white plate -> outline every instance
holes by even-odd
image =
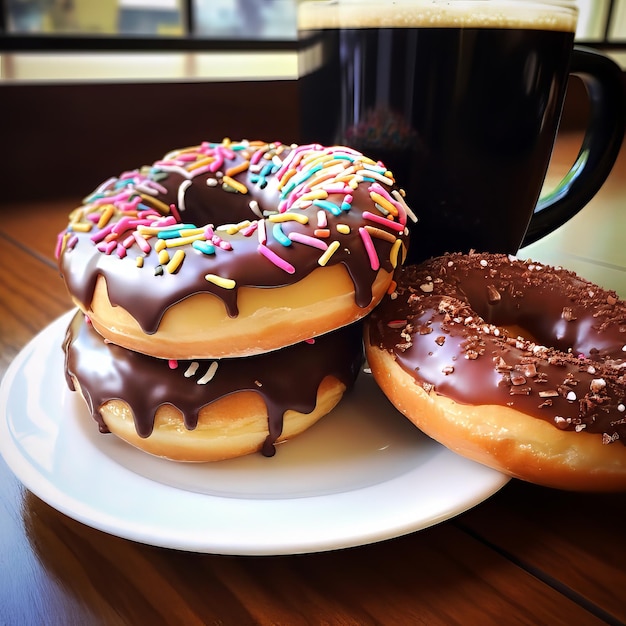
[[[394,409],[368,375],[362,372],[355,388],[332,413],[299,437],[279,447],[273,459],[257,455],[211,464],[180,464],[152,457],[129,446],[112,435],[101,435],[80,397],[66,388],[61,345],[72,311],[52,323],[24,348],[9,368],[0,388],[0,451],[11,469],[27,488],[56,509],[94,528],[138,542],[190,551],[245,555],[268,555],[313,552],[367,544],[423,529],[460,513],[488,498],[508,481],[508,477],[460,457],[424,436]]]

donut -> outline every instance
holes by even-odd
[[[398,271],[397,287],[370,316],[364,330],[366,356],[374,378],[392,403],[423,432],[457,453],[520,479],[555,488],[585,491],[614,491],[626,489],[626,303],[615,294],[587,281],[570,271],[501,254],[445,255]]]
[[[274,454],[275,444],[295,437],[331,411],[353,384],[361,368],[363,357],[361,324],[354,324],[309,341],[265,354],[242,358],[214,360],[184,360],[172,362],[131,351],[104,340],[78,311],[68,326],[63,346],[65,353],[65,374],[69,387],[81,394],[101,432],[110,433],[146,452],[172,460],[200,462],[224,460],[260,451],[268,457]]]
[[[408,239],[407,218],[415,219],[392,175],[383,165],[349,148],[226,140],[175,150],[153,164],[105,181],[70,214],[68,225],[59,235],[56,251],[59,267],[72,300],[89,318],[103,337],[121,346],[165,359],[239,357],[262,353],[312,338],[361,319],[378,303],[390,285],[394,269],[404,261]]]

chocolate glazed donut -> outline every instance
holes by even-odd
[[[394,269],[404,261],[408,238],[407,219],[413,216],[392,176],[383,165],[347,147],[299,146],[275,143],[222,141],[175,150],[151,165],[107,180],[71,214],[67,228],[60,234],[57,249],[61,274],[76,305],[89,316],[98,332],[116,344],[162,358],[218,358],[259,354],[323,334],[362,318],[377,304],[391,282]]]
[[[427,434],[462,454],[517,477],[549,486],[590,490],[626,489],[626,303],[615,294],[562,269],[500,255],[448,255],[400,271],[397,290],[374,311],[366,327],[366,352],[374,376],[395,405]]]
[[[79,311],[68,327],[64,344],[66,377],[70,388],[80,391],[101,432],[113,432],[136,447],[156,455],[183,461],[213,461],[239,456],[260,450],[268,457],[274,454],[274,444],[299,434],[332,409],[352,386],[359,372],[363,359],[361,324],[355,324],[316,339],[269,353],[239,359],[166,361],[131,351],[104,341]]]

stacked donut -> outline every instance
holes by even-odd
[[[258,450],[273,455],[274,445],[303,431],[333,408],[354,382],[363,357],[359,321],[377,305],[392,283],[394,271],[405,259],[408,237],[407,220],[414,218],[390,172],[381,164],[349,148],[226,140],[175,150],[153,164],[104,181],[73,213],[57,244],[59,267],[71,297],[80,311],[69,326],[65,346],[67,384],[81,392],[102,432],[110,431],[147,452],[177,460],[208,461],[243,455]]]

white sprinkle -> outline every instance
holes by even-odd
[[[483,258],[480,262],[480,264],[482,267],[486,267],[488,266],[488,262],[484,259]]]
[[[184,376],[187,378],[194,376],[199,366],[199,364],[197,361],[193,361],[184,373]]]
[[[179,185],[177,197],[178,204],[178,208],[181,212],[185,210],[185,193],[188,187],[192,184],[192,180],[185,180]]]
[[[218,368],[218,361],[213,361],[204,375],[204,376],[197,380],[197,384],[201,384],[203,385],[211,381],[215,375]]]
[[[575,392],[571,391],[569,391],[566,397],[567,400],[571,402],[574,402],[577,398]]]
[[[215,187],[218,185],[218,181],[214,178],[207,178],[206,183],[207,186],[211,187]]]
[[[263,214],[260,210],[258,203],[254,200],[253,200],[249,202],[249,207],[254,214],[260,219],[264,218]]]
[[[624,404],[620,403],[617,407],[617,409],[619,412],[623,412],[626,411],[626,406]]]

